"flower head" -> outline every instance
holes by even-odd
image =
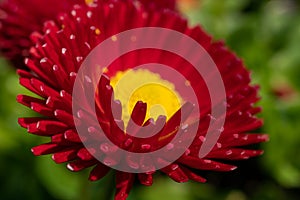
[[[185,182],[189,180],[205,182],[200,170],[226,171],[235,170],[235,166],[220,162],[220,160],[236,160],[245,159],[263,154],[261,150],[250,150],[242,147],[266,141],[268,137],[262,134],[248,133],[262,126],[262,121],[254,116],[261,110],[253,105],[258,101],[257,93],[258,87],[250,85],[250,77],[242,62],[220,42],[216,42],[199,27],[189,28],[185,20],[176,13],[167,10],[161,11],[149,10],[134,4],[130,1],[113,1],[85,6],[76,6],[68,13],[59,15],[56,21],[46,21],[43,34],[34,34],[30,37],[37,43],[30,49],[30,56],[25,62],[30,71],[18,70],[21,84],[41,98],[22,95],[17,96],[18,102],[41,114],[41,117],[19,118],[19,124],[32,134],[49,137],[51,142],[32,148],[33,155],[53,154],[52,159],[58,163],[67,162],[70,171],[78,171],[93,166],[89,179],[93,181],[100,179],[115,168],[117,190],[115,200],[126,199],[136,177],[142,185],[152,185],[154,171],[159,170],[177,182]],[[88,58],[96,47],[106,41],[117,43],[120,38],[118,34],[124,31],[149,27],[175,31],[189,37],[203,47],[217,67],[217,71],[205,66],[207,77],[201,77],[186,59],[178,57],[171,52],[149,48],[128,52],[115,60],[108,66],[97,66],[92,64],[101,56],[106,57],[114,53],[113,47],[108,45],[104,51],[97,52],[97,57]],[[137,153],[148,153],[166,147],[166,152],[182,151],[184,141],[190,139],[191,143],[175,161],[170,162],[168,156],[162,155],[150,161],[124,155],[119,149]],[[199,157],[199,151],[208,138],[206,134],[209,124],[218,125],[222,119],[227,121],[217,131],[221,135],[205,157]],[[209,97],[210,92],[204,80],[213,85],[214,81],[219,72],[225,87],[225,96],[216,100],[215,105]],[[201,59],[204,51],[195,51],[179,40],[171,42],[176,44],[195,60]],[[154,62],[169,66],[181,74],[184,79],[177,78],[168,72],[159,73],[163,67],[160,65],[152,67]],[[90,75],[82,76],[79,68],[86,65],[95,67]],[[227,112],[220,116],[212,115],[213,108],[226,106]],[[116,169],[120,162],[139,173],[133,173]],[[131,44],[146,36],[147,32],[130,37]],[[168,43],[169,33],[162,35],[156,35],[157,40]],[[171,143],[177,134],[183,136],[177,145]],[[152,65],[148,68],[138,69],[133,67],[148,64]],[[195,91],[195,98],[186,93],[191,89]],[[146,133],[150,136],[146,138],[134,137]],[[95,77],[97,70],[101,75],[99,82]],[[154,166],[167,163],[164,167],[159,169]],[[192,138],[188,134],[194,130],[196,135]],[[113,145],[106,142],[105,137],[112,141]],[[125,46],[115,46],[121,51]],[[200,103],[197,107],[194,103],[194,99]],[[88,103],[92,95],[92,105]],[[158,134],[151,135],[154,131]]]

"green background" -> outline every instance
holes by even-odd
[[[270,135],[270,142],[260,145],[266,152],[263,156],[245,161],[234,162],[240,167],[236,170],[229,173],[203,172],[208,181],[204,184],[191,182],[182,184],[175,183],[166,177],[159,174],[155,177],[154,185],[150,188],[136,184],[130,195],[129,200],[147,200],[168,199],[181,200],[212,199],[239,200],[254,199],[278,200],[285,199],[300,199],[300,100],[299,96],[300,86],[300,1],[292,0],[193,0],[181,0],[185,14],[190,20],[193,25],[200,23],[216,40],[222,39],[234,51],[243,59],[246,65],[252,72],[253,83],[261,85],[260,95],[262,98],[259,104],[263,109],[261,116],[265,121],[264,125],[260,131]],[[14,69],[1,58],[0,65],[0,176],[0,199],[96,199],[105,200],[109,199],[113,191],[112,174],[100,181],[93,183],[87,181],[88,170],[78,173],[73,173],[67,170],[64,165],[56,165],[49,156],[35,157],[30,153],[30,148],[44,142],[39,137],[31,135],[17,125],[17,118],[23,116],[31,116],[35,114],[15,102],[16,95],[27,92],[18,85],[18,79]]]

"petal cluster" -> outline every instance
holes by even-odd
[[[82,5],[85,4],[90,4],[94,1],[92,0],[27,0],[26,2],[22,0],[5,0],[0,2],[0,52],[17,68],[27,68],[24,64],[24,58],[29,57],[29,48],[35,44],[30,39],[30,34],[35,31],[42,32],[43,30],[43,24],[48,20],[55,20],[58,14],[69,11],[76,4]],[[141,5],[148,9],[170,9],[175,10],[176,0],[170,0],[132,0],[133,2]],[[93,0],[100,3],[108,0]]]
[[[34,45],[30,39],[30,34],[35,31],[43,31],[43,23],[48,20],[55,19],[58,13],[65,12],[70,10],[74,4],[81,4],[86,2],[83,0],[53,0],[49,1],[45,0],[29,0],[25,1],[19,0],[5,0],[0,3],[0,50],[3,55],[13,63],[15,67],[20,68],[24,68],[24,58],[29,56],[29,51],[30,46]]]
[[[117,145],[135,152],[147,152],[165,145],[174,134],[184,130],[186,126],[179,124],[178,119],[182,115],[190,116],[192,105],[186,102],[169,120],[160,117],[155,121],[145,119],[146,104],[142,102],[137,102],[131,115],[132,120],[139,125],[152,124],[154,128],[159,122],[164,125],[164,130],[147,142],[136,140],[127,136],[117,128],[117,122],[122,120],[111,114],[111,108],[107,106],[113,96],[114,92],[109,79],[119,71],[123,71],[144,63],[163,63],[170,66],[184,74],[190,81],[190,85],[199,92],[196,97],[202,100],[200,115],[192,117],[201,121],[197,135],[190,146],[181,157],[160,171],[164,173],[177,182],[185,182],[189,180],[205,182],[204,178],[200,175],[202,170],[223,171],[235,170],[235,166],[223,163],[222,160],[235,160],[246,159],[263,154],[261,150],[246,149],[245,146],[267,141],[268,135],[256,133],[248,133],[262,126],[262,121],[254,116],[260,112],[260,108],[253,106],[259,99],[257,95],[258,87],[250,84],[250,75],[239,58],[224,46],[224,42],[213,42],[211,37],[198,26],[190,28],[185,20],[175,12],[168,10],[158,11],[138,6],[131,1],[113,0],[90,5],[76,5],[70,11],[60,15],[53,21],[46,21],[42,32],[34,32],[31,36],[31,42],[35,44],[31,49],[25,63],[30,71],[18,70],[21,85],[36,94],[39,98],[23,95],[17,97],[18,102],[39,113],[40,117],[19,118],[19,124],[32,134],[49,137],[50,142],[31,149],[35,156],[53,154],[52,159],[58,163],[68,162],[68,168],[72,171],[78,171],[92,166],[89,179],[93,181],[101,179],[111,170],[111,166],[117,164],[119,160],[106,160],[105,165],[97,160],[94,155],[100,154],[109,158],[109,154],[118,150],[101,142],[101,138],[94,137],[94,141],[99,140],[99,149],[87,149],[77,131],[75,125],[81,122],[86,125],[86,134],[91,138],[98,131],[93,126],[94,121],[89,118],[91,110],[84,110],[73,117],[72,108],[72,95],[74,83],[79,69],[83,61],[92,50],[96,46],[106,39],[126,30],[142,27],[159,27],[178,31],[194,39],[207,51],[217,66],[225,85],[227,104],[227,111],[226,116],[211,116],[207,89],[204,82],[200,76],[195,76],[193,69],[184,59],[174,59],[174,55],[168,54],[162,57],[160,52],[151,50],[133,53],[112,64],[112,69],[100,79],[96,101],[98,121],[106,133]],[[150,170],[146,173],[133,174],[116,170],[116,200],[126,199],[136,177],[143,185],[152,185],[154,171]],[[226,118],[220,137],[210,153],[203,158],[199,158],[198,152],[206,138],[206,129],[212,119],[216,124],[222,117]],[[136,167],[136,163],[128,158],[124,158],[131,167]],[[129,125],[126,131],[139,131],[130,129]],[[199,52],[191,52],[197,57]],[[119,101],[114,101],[116,108]],[[164,157],[157,162],[164,162]],[[162,137],[167,139],[158,140]]]

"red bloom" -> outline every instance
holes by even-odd
[[[3,55],[13,63],[16,68],[26,68],[24,65],[24,58],[29,56],[29,48],[34,45],[29,37],[32,32],[36,31],[41,32],[43,29],[43,24],[48,20],[55,20],[58,14],[68,11],[76,4],[92,3],[92,0],[27,0],[26,2],[23,0],[5,0],[0,3],[0,50]],[[141,3],[145,5],[145,7],[150,9],[165,8],[175,9],[175,0],[159,0],[155,1],[151,0],[141,0]],[[105,0],[97,0],[100,2]]]
[[[49,21],[45,23],[44,34],[33,33],[31,37],[36,44],[30,51],[30,58],[26,60],[26,65],[32,71],[17,70],[20,77],[20,84],[42,98],[37,98],[24,95],[17,96],[18,102],[41,114],[42,117],[19,118],[19,123],[30,133],[51,138],[50,142],[33,148],[32,152],[36,155],[53,154],[53,160],[58,163],[67,162],[69,170],[76,171],[93,166],[89,179],[93,181],[101,179],[123,159],[132,168],[139,167],[141,163],[137,163],[129,158],[120,157],[116,159],[111,159],[110,154],[119,151],[113,147],[103,142],[99,134],[100,130],[94,128],[94,123],[99,123],[105,133],[115,144],[121,148],[140,153],[153,151],[166,145],[176,134],[180,134],[194,125],[194,121],[200,121],[196,137],[186,151],[175,162],[159,170],[178,182],[185,182],[191,180],[205,183],[205,179],[200,176],[201,170],[228,171],[235,169],[235,166],[222,163],[216,160],[234,160],[245,159],[262,154],[262,150],[249,150],[241,147],[269,140],[267,135],[248,133],[262,126],[262,121],[253,116],[261,110],[253,105],[258,99],[256,87],[250,85],[250,77],[241,60],[228,50],[222,42],[212,42],[212,38],[205,33],[200,27],[189,28],[186,21],[174,12],[149,10],[136,6],[130,1],[114,1],[91,6],[77,6],[69,13],[60,15],[56,21]],[[203,80],[186,60],[175,58],[173,54],[149,49],[142,51],[131,52],[119,58],[106,68],[97,88],[95,104],[98,121],[91,121],[92,109],[83,109],[73,116],[72,104],[77,104],[72,98],[74,82],[83,61],[94,48],[108,38],[114,41],[119,40],[115,35],[123,31],[141,27],[159,27],[177,31],[194,39],[207,51],[217,66],[225,85],[227,104],[226,120],[217,143],[205,158],[198,158],[198,153],[206,138],[207,128],[212,118],[217,123],[222,116],[212,116],[208,91]],[[116,82],[121,81],[124,76],[126,80],[120,87],[124,91],[145,78],[156,80],[163,85],[172,86],[176,85],[171,94],[159,87],[145,88],[135,94],[125,107],[129,109],[131,120],[126,118],[118,101],[113,101],[113,105],[119,113],[113,116],[110,104],[112,97],[118,98],[118,87]],[[115,199],[126,199],[136,176],[143,185],[151,185],[154,171],[136,174],[116,170],[116,183],[117,191]],[[172,67],[185,76],[189,82],[182,82],[176,84],[166,77],[159,77],[153,72],[129,69],[146,63],[161,63]],[[131,129],[132,120],[142,127],[148,125],[154,130],[158,125],[163,125],[163,129],[155,136],[143,140],[132,137],[127,133],[138,133],[140,129]],[[201,102],[199,115],[192,115],[193,106],[189,102],[189,97],[184,96],[184,91],[191,86],[196,92],[197,99]],[[156,121],[149,119],[161,111],[155,110],[154,114],[148,111],[151,104],[156,106],[157,102],[164,104],[167,121],[162,117],[158,117]],[[79,123],[86,128],[86,138],[80,137],[76,128]],[[88,139],[100,145],[96,148],[89,149],[82,144]],[[195,58],[202,57],[199,53],[186,48]],[[105,165],[98,161],[95,157],[100,154],[104,159]],[[177,104],[172,95],[177,96],[183,104]],[[189,126],[178,123],[181,116]],[[94,81],[93,77],[85,77],[86,82],[90,83]],[[161,157],[158,162],[163,162],[169,158]],[[125,131],[121,130],[118,125],[127,127]],[[157,39],[164,39],[168,37],[161,35]],[[84,90],[83,97],[91,90]],[[85,101],[79,101],[79,105],[84,105]],[[169,149],[177,148],[169,144]],[[210,74],[213,81],[215,74]],[[178,45],[186,46],[178,41]],[[121,104],[123,97],[120,93]]]

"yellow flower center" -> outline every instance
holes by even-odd
[[[147,103],[147,110],[145,120],[152,118],[156,120],[158,116],[163,115],[169,119],[181,106],[183,102],[181,96],[177,92],[173,84],[168,81],[161,78],[159,74],[157,74],[145,69],[140,69],[136,70],[128,70],[124,72],[118,72],[115,76],[111,78],[111,85],[114,89],[115,99],[121,100],[122,106],[122,119],[124,120],[125,126],[128,122],[131,114],[136,103],[140,101]]]

